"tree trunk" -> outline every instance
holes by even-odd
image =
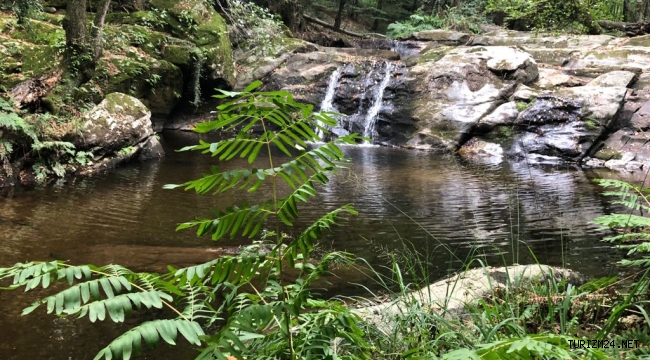
[[[100,0],[98,6],[96,15],[95,15],[92,32],[92,40],[93,60],[94,64],[102,56],[103,52],[103,28],[105,20],[106,15],[109,9],[111,0]]]
[[[305,22],[303,18],[303,7],[300,0],[257,0],[256,3],[261,6],[268,8],[272,14],[277,14],[281,17],[284,24],[288,27],[290,31],[294,33],[302,31],[305,29]]]
[[[352,0],[352,5],[350,8],[349,6],[348,17],[351,19],[356,22],[358,22],[358,15],[357,11],[358,11],[359,0]]]
[[[379,26],[379,19],[375,17],[372,28],[373,31],[377,31],[377,30]],[[383,5],[383,0],[378,0],[377,5],[377,10],[381,10]]]
[[[86,0],[68,0],[66,11],[66,17],[63,24],[66,36],[66,44],[68,52],[67,56],[74,55],[75,50],[83,49],[87,43],[86,18]]]
[[[346,0],[339,0],[339,6],[338,10],[334,23],[334,27],[337,31],[338,30],[341,28],[341,24],[343,12],[346,2]]]
[[[623,5],[623,10],[624,22],[628,22],[631,23],[639,21],[639,17],[640,13],[637,8],[637,4],[636,0],[624,0]]]
[[[86,24],[87,15],[86,14],[86,0],[68,0],[67,5],[65,18],[63,24],[66,36],[66,43],[65,60],[66,70],[74,75],[81,83],[85,82],[92,77],[92,73],[94,68],[92,50],[89,45]]]
[[[625,32],[626,35],[631,37],[643,35],[650,34],[650,21],[641,22],[633,23],[629,23],[606,21],[602,20],[597,22],[601,28],[609,30],[616,30],[620,31]]]
[[[413,2],[410,9],[410,12],[414,14],[416,12],[418,4],[418,0],[413,0]]]

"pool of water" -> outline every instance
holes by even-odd
[[[602,190],[592,182],[594,174],[570,167],[533,167],[520,163],[495,166],[466,163],[456,157],[425,152],[370,146],[344,147],[345,154],[353,160],[347,170],[341,171],[312,203],[301,207],[301,219],[290,232],[298,231],[324,212],[350,202],[361,214],[344,221],[321,239],[319,249],[345,250],[362,257],[375,266],[385,265],[389,254],[403,254],[404,245],[418,252],[427,262],[432,278],[441,277],[474,257],[497,266],[506,263],[531,263],[533,252],[540,263],[565,266],[593,276],[603,276],[622,271],[615,263],[623,255],[599,239],[606,233],[590,222],[593,218],[611,211],[608,200],[598,193]],[[162,160],[127,166],[107,173],[34,189],[15,188],[0,198],[0,266],[9,266],[18,261],[64,259],[76,263],[120,263],[137,270],[162,271],[168,263],[180,266],[206,261],[222,246],[233,248],[246,242],[236,239],[215,243],[207,238],[197,238],[191,230],[175,232],[175,226],[198,215],[209,215],[209,208],[223,208],[239,202],[259,200],[261,193],[244,196],[233,193],[218,197],[202,196],[180,190],[163,190],[163,184],[178,183],[198,177],[216,163],[216,159],[194,152],[176,152],[172,150],[197,142],[199,135],[183,133],[166,133],[162,139],[168,155]],[[15,291],[0,293],[3,310],[0,314],[0,359],[90,359],[120,331],[113,325],[88,325],[86,320],[61,319],[38,312],[26,317],[20,317],[20,311],[34,300],[34,295]],[[161,359],[185,358],[189,347],[166,348],[146,355],[142,358]],[[360,287],[341,283],[331,291],[348,294],[362,291]],[[223,166],[245,166],[237,162]],[[264,159],[260,159],[258,166],[264,166]]]

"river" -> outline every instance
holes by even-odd
[[[599,240],[606,234],[590,221],[595,217],[610,212],[611,207],[592,181],[595,174],[571,167],[532,167],[525,164],[481,165],[465,162],[457,157],[426,152],[370,146],[344,147],[352,163],[326,186],[319,198],[301,208],[303,219],[295,225],[300,229],[317,215],[350,202],[361,214],[345,221],[324,236],[318,245],[321,250],[346,250],[364,258],[376,266],[385,265],[388,254],[403,254],[405,244],[427,258],[432,279],[438,278],[458,268],[470,258],[477,258],[491,265],[532,262],[531,251],[541,263],[564,266],[594,276],[604,276],[622,271],[615,263],[623,254]],[[223,208],[241,201],[255,201],[260,194],[241,197],[230,194],[219,198],[175,190],[163,190],[162,185],[200,177],[216,160],[196,152],[176,152],[172,150],[197,142],[199,135],[174,132],[164,134],[163,141],[167,155],[162,160],[126,166],[107,173],[33,189],[18,188],[6,191],[0,199],[0,266],[9,266],[18,261],[64,259],[77,263],[120,263],[138,270],[161,271],[167,263],[183,266],[209,258],[219,245],[234,247],[245,242],[230,240],[217,244],[206,238],[198,239],[191,230],[174,232],[175,225],[199,215],[207,215],[210,208]],[[0,314],[0,359],[11,360],[39,358],[57,360],[90,359],[121,330],[112,325],[87,325],[86,320],[74,321],[45,315],[42,310],[23,318],[19,312],[35,299],[31,293],[2,291],[0,295],[3,310]],[[163,351],[146,353],[143,359],[184,359],[187,347],[170,350],[165,346]],[[340,293],[361,293],[359,286],[340,284]]]

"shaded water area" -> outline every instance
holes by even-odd
[[[346,203],[353,203],[360,215],[345,221],[322,239],[319,248],[345,250],[365,258],[373,265],[385,265],[387,252],[402,252],[404,242],[408,242],[428,259],[434,279],[460,267],[470,256],[477,256],[492,265],[515,262],[531,263],[528,246],[541,263],[566,266],[593,276],[603,276],[621,271],[614,263],[623,255],[600,241],[604,233],[589,221],[595,217],[611,211],[606,198],[602,197],[590,174],[578,169],[551,167],[530,167],[523,163],[495,166],[464,163],[456,157],[424,152],[367,146],[343,148],[353,163],[322,190],[322,196],[301,208],[302,221],[296,224],[299,229],[319,215]],[[198,134],[168,133],[163,138],[167,156],[162,160],[120,168],[109,173],[36,189],[15,189],[0,200],[0,266],[9,266],[18,261],[66,259],[74,263],[120,263],[138,270],[161,271],[167,263],[182,266],[206,260],[218,251],[218,245],[207,238],[197,239],[192,231],[174,232],[175,225],[199,215],[208,215],[211,207],[224,208],[235,203],[259,200],[259,194],[244,199],[240,196],[200,196],[179,190],[162,190],[163,185],[200,177],[216,160],[195,152],[176,153],[172,150],[197,142]],[[0,359],[89,359],[120,332],[113,324],[87,326],[87,320],[77,322],[43,314],[44,309],[26,317],[20,317],[20,310],[32,302],[36,293],[4,292],[0,293],[3,309],[0,313]],[[173,349],[164,346],[162,351],[145,352],[143,359],[189,359],[187,346]],[[341,283],[335,291],[346,294],[361,293],[358,287]],[[246,242],[231,239],[220,244],[235,247]]]

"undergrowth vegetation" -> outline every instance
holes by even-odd
[[[18,176],[17,170],[26,164],[30,165],[34,171],[36,182],[43,183],[51,176],[55,175],[61,177],[65,175],[67,171],[73,171],[78,167],[86,166],[93,158],[92,154],[84,151],[77,151],[72,143],[59,140],[49,140],[56,137],[52,129],[57,127],[51,125],[57,121],[54,117],[46,115],[25,116],[9,102],[0,96],[0,162],[3,166],[0,170],[0,182],[9,178]],[[66,125],[73,126],[72,122],[66,121]]]
[[[407,20],[390,24],[387,29],[386,36],[393,39],[402,37],[415,32],[436,29],[441,29],[470,32],[478,34],[482,32],[480,24],[488,22],[475,6],[464,6],[462,7],[456,7],[448,8],[439,14],[433,14],[417,13],[410,16]]]
[[[280,42],[284,41],[287,35],[286,30],[280,19],[273,15],[265,8],[259,6],[251,2],[247,2],[238,0],[216,0],[220,7],[229,10],[223,12],[224,16],[229,20],[229,33],[232,44],[245,52],[253,52],[259,55],[266,56],[274,53]]]
[[[477,33],[482,33],[481,25],[493,22],[516,30],[535,31],[558,31],[585,34],[593,34],[601,32],[597,20],[625,21],[623,0],[608,1],[598,0],[565,1],[557,0],[470,0],[451,2],[454,5],[422,7],[406,20],[393,22],[388,27],[387,36],[391,38],[398,38],[415,32],[436,29],[443,29]],[[433,2],[438,5],[444,2]],[[644,12],[637,8],[637,12]]]

